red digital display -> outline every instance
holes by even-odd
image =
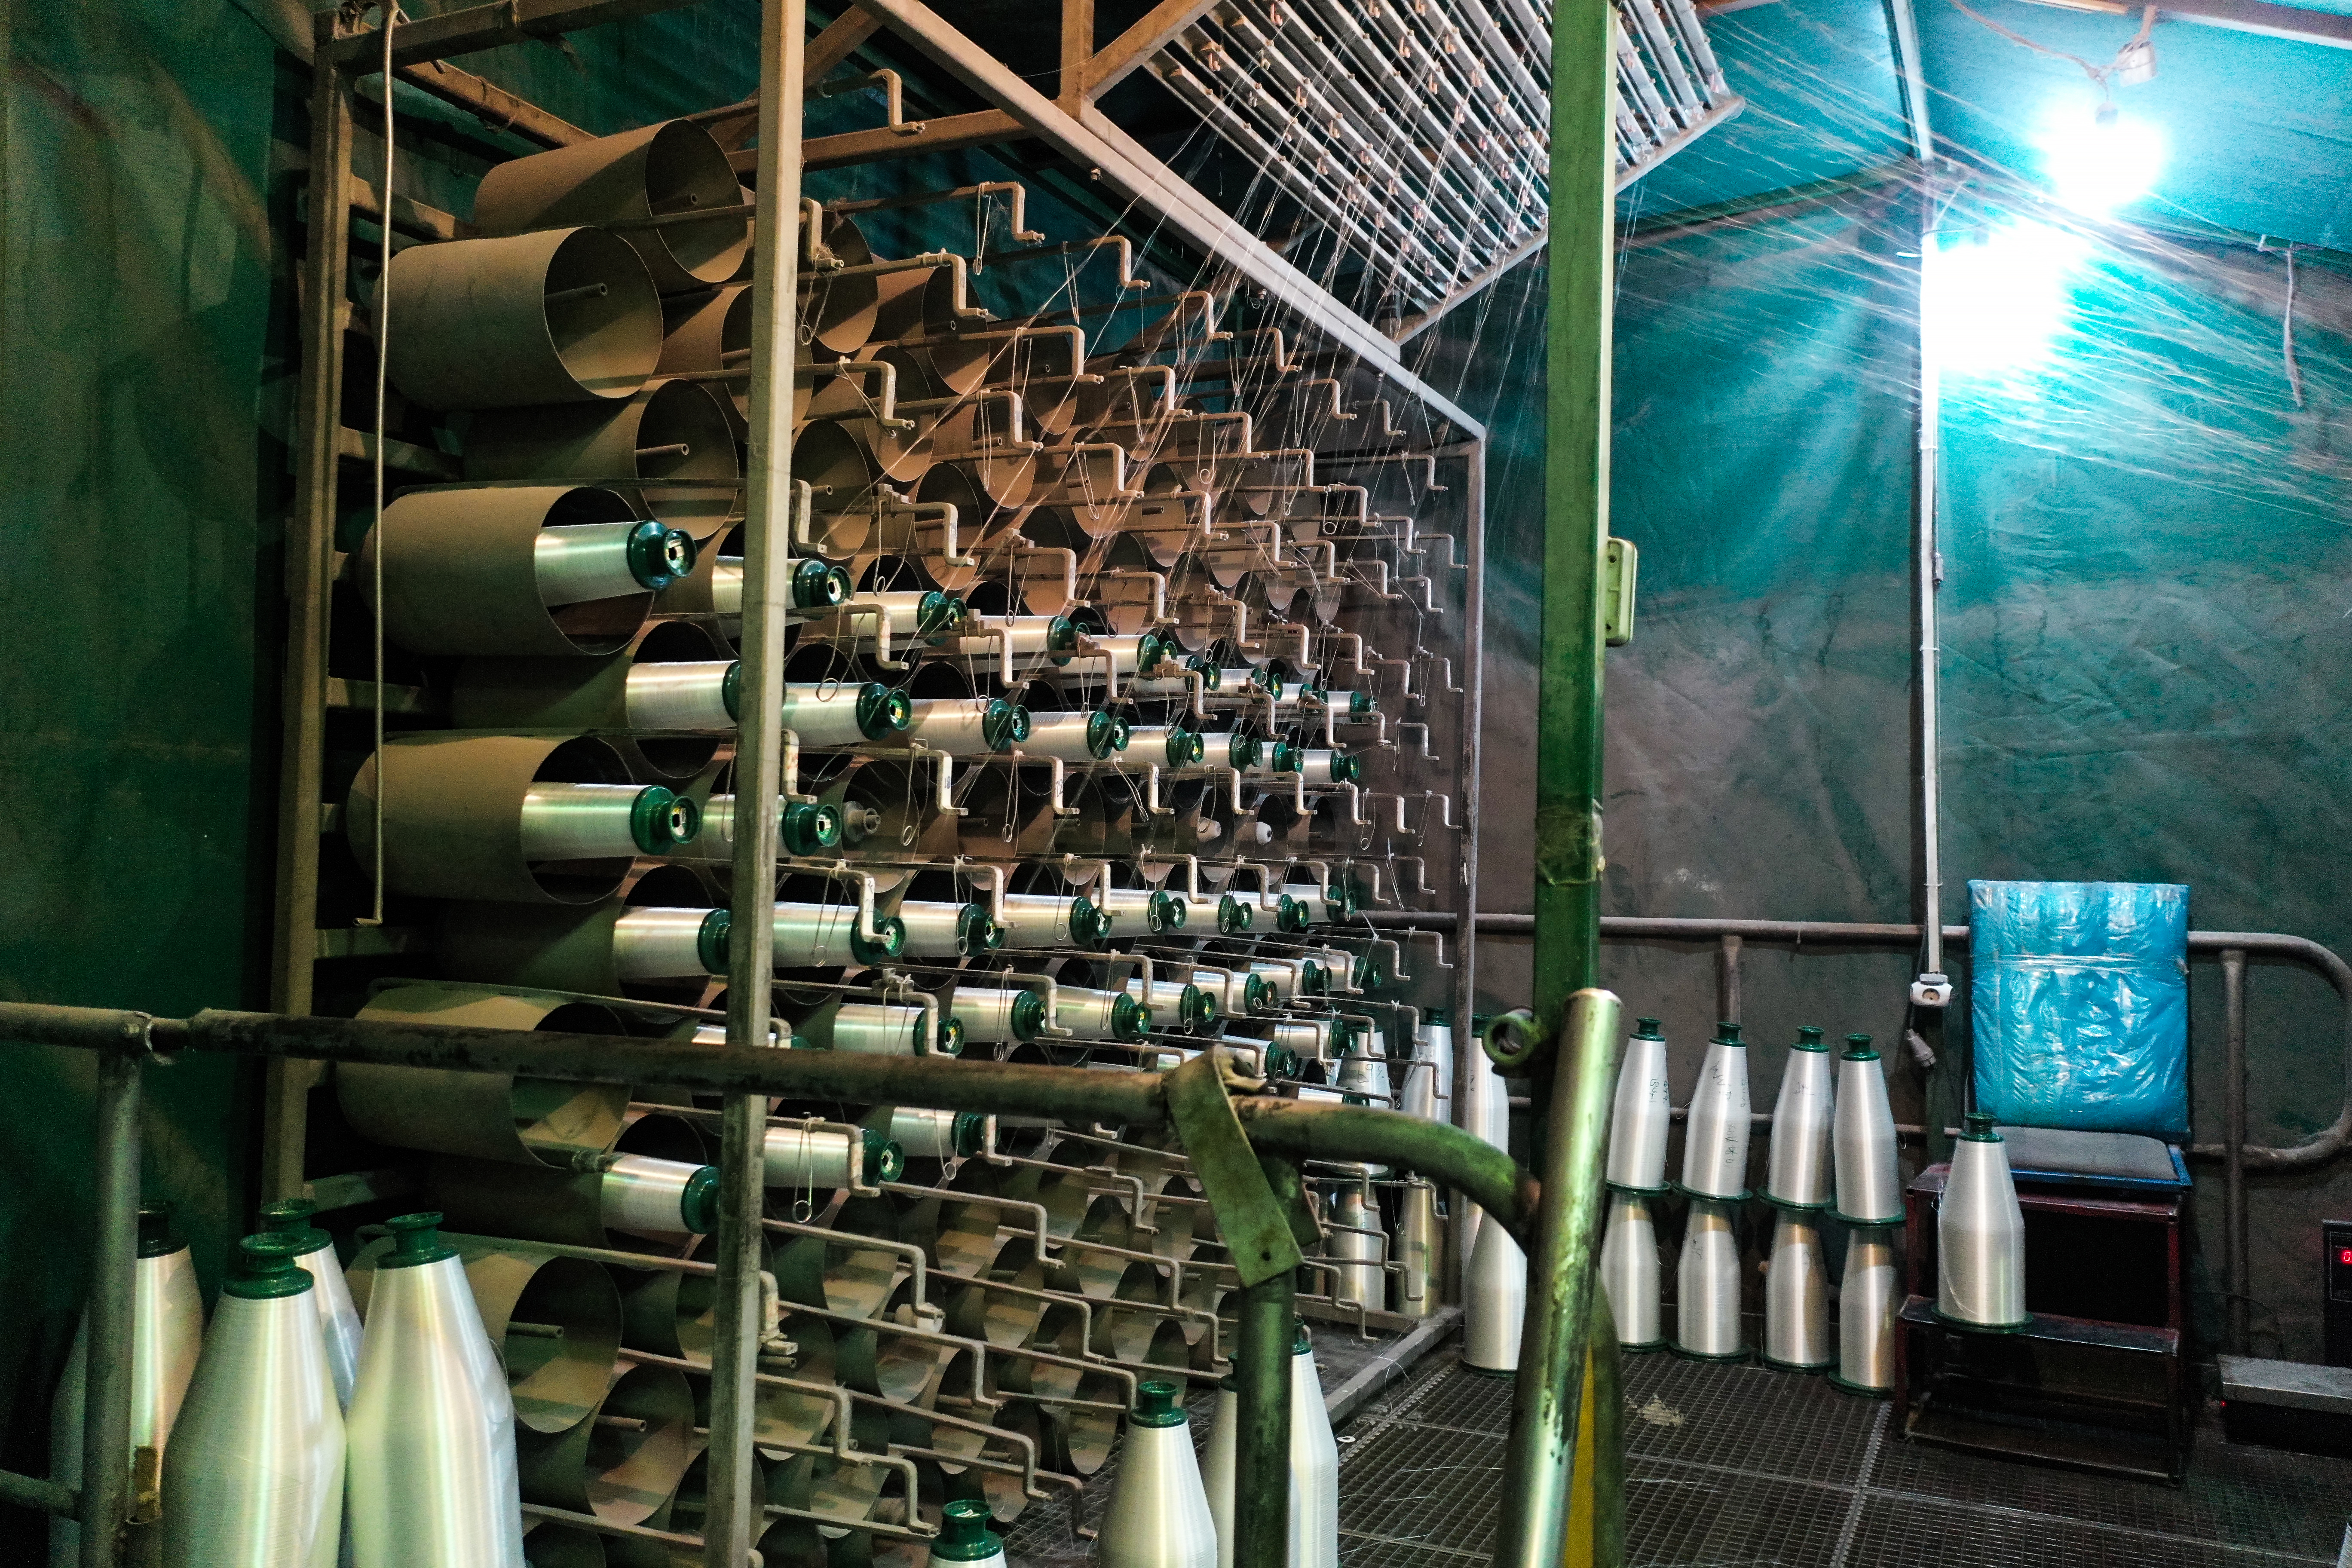
[[[2352,1247],[2339,1248],[2336,1260],[2340,1267],[2352,1267]]]

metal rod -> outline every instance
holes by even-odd
[[[1535,811],[1535,907],[1538,933],[1534,958],[1533,1011],[1545,1035],[1562,1029],[1569,995],[1597,984],[1599,891],[1601,870],[1603,564],[1608,530],[1613,191],[1614,15],[1611,5],[1595,4],[1560,8],[1553,30],[1549,285],[1545,502]],[[1546,1100],[1545,1067],[1539,1070],[1536,1097]]]
[[[1240,1292],[1238,1334],[1232,1372],[1238,1387],[1238,1421],[1234,1511],[1235,1536],[1233,1568],[1288,1568],[1291,1472],[1292,1350],[1295,1334],[1296,1272],[1286,1271]],[[1261,1160],[1277,1194],[1297,1187],[1296,1167],[1277,1159]]]
[[[93,1146],[97,1209],[87,1321],[87,1363],[79,1521],[81,1568],[113,1568],[120,1562],[132,1490],[130,1447],[133,1372],[127,1348],[133,1342],[142,1156],[141,1139],[142,1075],[148,1019],[137,1014],[111,1016],[112,1037],[98,1053]]]
[[[1717,959],[1717,1016],[1720,1019],[1735,1023],[1742,1022],[1741,966],[1743,937],[1737,933],[1727,932],[1719,936]]]
[[[762,9],[757,186],[754,234],[746,512],[742,533],[740,679],[746,713],[736,746],[732,919],[737,931],[762,930],[770,921],[780,847],[784,637],[792,570],[789,520],[796,326],[801,132],[806,22],[805,0],[765,0]],[[766,1097],[738,1091],[723,1099],[715,1329],[712,1342],[705,1563],[710,1568],[737,1568],[751,1558],[760,1529],[753,1463],[767,1112]],[[770,1054],[774,950],[767,941],[730,943],[728,1051]]]
[[[74,1489],[50,1480],[0,1470],[0,1502],[59,1517],[79,1519],[79,1494]]]
[[[2344,1101],[2333,1123],[2311,1138],[2292,1146],[2247,1145],[2242,1152],[2247,1172],[2258,1173],[2305,1170],[2324,1165],[2352,1146],[2352,964],[2330,949],[2308,939],[2284,933],[2191,931],[2186,937],[2191,953],[2219,953],[2234,947],[2254,957],[2279,959],[2310,969],[2326,980],[2344,1004]],[[1653,917],[1601,917],[1600,932],[1605,940],[1706,942],[1733,932],[1751,941],[1788,942],[1798,944],[1880,946],[1916,950],[1923,932],[1917,924]],[[1361,911],[1355,919],[1377,929],[1456,929],[1459,922],[1454,911]],[[1535,930],[1533,915],[1483,910],[1474,917],[1474,930],[1480,936],[1529,936]],[[2196,1143],[2187,1152],[2202,1159],[2223,1159],[2227,1153],[2223,1143]],[[1944,942],[1967,943],[1970,927],[1947,924],[1940,929]]]
[[[1928,251],[1933,243],[1933,188],[1923,187],[1917,280],[1918,429],[1916,476],[1915,579],[1919,635],[1916,677],[1920,753],[1918,795],[1926,973],[1943,974],[1940,834],[1939,627],[1937,593],[1941,572],[1937,541],[1937,507],[1940,443],[1940,379],[1927,323]]]
[[[1486,560],[1486,441],[1465,443],[1465,544],[1467,564],[1463,647],[1465,689],[1457,744],[1461,762],[1463,827],[1459,837],[1460,900],[1465,911],[1477,909],[1482,801],[1483,657]],[[1461,1086],[1485,1079],[1473,1020],[1477,1005],[1475,942],[1457,942],[1451,1034],[1454,1060],[1451,1081],[1455,1086],[1451,1113],[1454,1125],[1468,1131],[1481,1125],[1471,1119],[1475,1109]],[[1444,1300],[1464,1301],[1470,1238],[1466,1224],[1447,1226]]]
[[[270,1006],[287,1014],[310,1009],[315,960],[329,645],[341,429],[341,399],[351,237],[348,205],[353,139],[353,109],[349,79],[338,62],[338,9],[314,17],[315,72],[311,93],[310,185],[299,332],[300,359],[293,457],[296,491],[286,538],[288,622],[281,705],[277,872]],[[304,1064],[273,1063],[265,1076],[259,1197],[265,1201],[297,1195],[302,1184],[307,1098],[317,1070]]]
[[[1932,164],[1935,159],[1934,141],[1923,58],[1912,0],[1887,0],[1890,26],[1902,79],[1906,123],[1916,159],[1923,164]]]
[[[2226,1342],[2232,1353],[2247,1354],[2250,1268],[2246,1204],[2245,1163],[2247,1123],[2245,950],[2232,947],[2221,952],[2225,1002],[2224,1247],[2227,1285]]]
[[[1571,996],[1559,1037],[1541,1166],[1549,1200],[1539,1210],[1528,1258],[1524,1327],[1501,1494],[1509,1501],[1497,1526],[1496,1568],[1553,1568],[1561,1563],[1589,1338],[1603,1197],[1601,1179],[1620,1032],[1620,1000],[1606,990],[1584,989]]]

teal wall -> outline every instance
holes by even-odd
[[[2243,247],[2147,239],[2088,252],[2057,289],[2062,311],[2039,362],[1995,374],[1947,376],[1943,501],[1945,918],[1964,921],[1969,878],[2184,881],[2198,929],[2288,931],[2352,953],[2352,850],[2340,828],[2352,692],[2341,676],[2352,649],[2352,261],[2315,253],[2301,265],[2297,342],[2306,406],[2294,406],[2281,355],[2284,261]],[[1643,552],[1637,637],[1608,660],[1607,911],[1622,914],[1905,921],[1917,919],[1909,586],[1916,361],[1916,195],[1899,184],[1691,229],[1638,233],[1620,250],[1612,528]],[[1427,370],[1494,425],[1483,907],[1529,908],[1531,747],[1541,502],[1540,272],[1527,268],[1423,352]],[[1906,1024],[1906,955],[1754,947],[1747,954],[1745,1000],[1759,1103],[1769,1104],[1790,1031],[1801,1022],[1898,1041]],[[2258,965],[2252,983],[2252,1137],[2289,1144],[2329,1123],[2343,1101],[2344,1014],[2324,984],[2301,971]],[[2253,1350],[2317,1360],[2317,1219],[2352,1213],[2352,1169],[2255,1184]],[[1612,944],[1603,973],[1635,1011],[1665,1016],[1684,1090],[1716,1008],[1710,946]],[[2221,1138],[2222,1033],[2218,965],[2193,963],[2192,1086],[2198,1138]],[[1934,1075],[1888,1050],[1900,1119],[1948,1124],[1958,1107],[1966,1018],[1956,1016]],[[2221,1323],[2220,1190],[2204,1168],[2194,1209],[2193,1305],[2209,1336]],[[1490,1003],[1525,999],[1525,944],[1490,942],[1482,960]],[[1958,227],[2017,221],[2014,210],[1972,203],[1946,220]]]
[[[0,600],[0,773],[17,805],[0,817],[0,996],[170,1011],[258,1004],[269,921],[274,691],[260,655],[278,636],[278,551],[286,481],[278,416],[286,367],[273,327],[284,262],[268,170],[277,50],[246,13],[222,0],[131,0],[102,5],[12,5],[0,257],[0,520],[8,545]],[[89,1060],[79,1053],[9,1048],[0,1070],[0,1462],[43,1473],[49,1385],[78,1308],[89,1219]],[[148,1193],[179,1203],[208,1280],[246,1205],[252,1077],[224,1062],[190,1062],[154,1071],[144,1149]],[[0,1553],[29,1527],[0,1521]]]

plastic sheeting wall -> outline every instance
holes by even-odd
[[[2294,408],[2280,365],[2277,259],[2202,247],[2149,257],[2105,253],[2067,274],[2065,322],[2031,385],[1957,379],[1948,385],[1944,534],[1945,919],[1963,921],[1969,877],[2186,882],[2195,928],[2292,931],[2352,952],[2341,804],[2352,692],[2340,677],[2352,645],[2352,474],[2344,437],[2352,399],[2352,285],[2306,260],[2299,339],[2307,408]],[[1631,242],[1622,251],[1616,348],[1613,530],[1643,551],[1638,632],[1608,663],[1607,910],[1619,914],[1915,921],[1909,584],[1916,356],[1911,193],[1892,187]],[[1448,328],[1431,362],[1462,375],[1466,406],[1494,417],[1483,906],[1528,909],[1531,846],[1512,802],[1529,799],[1541,468],[1537,335],[1543,280],[1525,276]],[[1899,1048],[1910,963],[1903,954],[1750,946],[1744,991],[1759,1104],[1768,1102],[1796,1024],[1874,1033],[1887,1047],[1899,1120],[1953,1122],[1967,1019],[1956,1007],[1933,1088]],[[2289,1144],[2327,1124],[2342,1101],[2342,1013],[2322,982],[2299,971],[2256,965],[2250,983],[2252,1139]],[[2253,1351],[2317,1359],[2317,1219],[2352,1211],[2352,1168],[2253,1186]],[[1715,1007],[1712,944],[1611,944],[1605,972],[1633,1010],[1665,1016],[1685,1094]],[[2192,1115],[2200,1140],[2221,1137],[2221,972],[2210,958],[2191,963]],[[2193,1287],[2208,1353],[2221,1325],[2219,1172],[2200,1165]],[[1524,997],[1525,943],[1486,943],[1484,988],[1497,1006]]]

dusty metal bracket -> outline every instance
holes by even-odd
[[[1255,1286],[1298,1267],[1304,1257],[1286,1205],[1278,1198],[1250,1144],[1233,1105],[1214,1052],[1204,1052],[1165,1076],[1167,1110],[1217,1221],[1244,1287]]]

